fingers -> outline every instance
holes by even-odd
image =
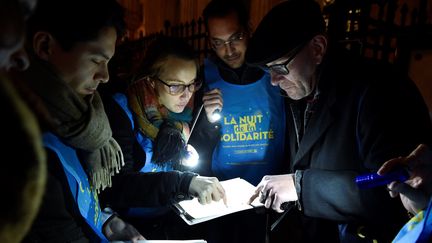
[[[131,239],[131,242],[136,243],[137,243],[141,240],[147,240],[141,235],[137,236],[136,236]]]
[[[248,201],[248,204],[251,204],[260,194],[262,187],[263,186],[258,186],[255,191],[253,195],[252,195]]]
[[[406,161],[404,158],[400,157],[396,158],[394,158],[387,161],[383,164],[377,172],[379,175],[383,175],[387,173],[392,170],[395,166],[401,165],[407,162]]]
[[[200,192],[198,196],[198,200],[200,204],[204,204],[202,205],[208,204],[212,202],[212,198],[211,193],[209,190],[204,190]]]
[[[405,183],[399,183],[395,182],[397,183],[392,183],[388,186],[392,193],[393,192],[397,193],[402,194],[407,198],[412,201],[417,201],[415,202],[422,201],[424,196],[424,195],[422,191],[416,189]]]
[[[222,96],[222,93],[220,89],[213,89],[205,93],[203,97],[203,101],[212,97],[218,96]]]
[[[417,159],[422,156],[421,155],[426,153],[426,152],[429,148],[424,144],[420,144],[408,157],[411,159]]]
[[[218,89],[214,89],[210,91],[203,96],[203,103],[207,114],[211,114],[217,109],[219,109],[221,112],[223,105],[223,101],[221,91]]]
[[[126,228],[126,234],[128,234],[131,242],[138,243],[139,240],[145,240],[145,238],[140,234],[136,228],[131,225],[128,225]]]
[[[267,194],[265,198],[264,206],[267,208],[271,208],[273,203],[274,194],[272,189],[271,189],[267,191]]]
[[[389,184],[388,184],[387,188],[391,197],[394,198],[398,196],[400,194],[395,190],[393,190],[394,186],[394,184],[399,183],[395,181],[393,182],[392,182]]]
[[[216,185],[216,190],[213,194],[214,198],[213,197],[213,201],[220,201],[218,200],[223,199],[224,204],[227,206],[227,201],[225,191],[221,184],[218,182],[214,184]]]
[[[260,194],[261,192],[260,198],[260,202],[264,203],[266,201],[272,196],[271,194],[272,192],[272,188],[270,184],[269,186],[269,179],[271,179],[267,176],[264,176],[260,184],[261,186]],[[270,198],[270,202],[271,202],[271,198]]]
[[[217,178],[213,177],[199,177],[195,180],[190,183],[194,183],[193,187],[197,186],[196,192],[196,196],[201,204],[208,204],[212,202],[213,201],[218,201],[221,199],[223,199],[226,206],[226,200],[225,191],[221,184],[219,182]]]
[[[425,145],[424,144],[420,144],[416,149],[407,156],[405,157],[400,157],[392,159],[389,160],[384,163],[378,171],[377,174],[381,175],[385,174],[397,166],[411,166],[409,167],[415,166],[416,162],[418,163],[417,159],[418,160],[421,160],[422,155],[423,156],[428,156],[426,155],[427,153],[429,148]]]
[[[280,198],[277,193],[275,193],[272,206],[272,209],[279,213],[281,213],[284,211],[281,209],[281,205],[283,202]]]

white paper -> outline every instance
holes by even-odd
[[[204,205],[200,204],[197,198],[182,201],[175,205],[184,221],[190,225],[206,221],[225,215],[244,210],[250,209],[264,205],[258,201],[258,197],[250,206],[247,202],[254,193],[255,189],[253,185],[241,178],[235,178],[221,182],[226,194],[227,204],[226,206],[222,200]]]

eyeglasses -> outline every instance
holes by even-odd
[[[194,92],[201,88],[202,84],[202,82],[198,81],[194,81],[194,82],[188,85],[180,84],[174,84],[172,85],[163,80],[158,77],[155,77],[153,78],[159,81],[168,87],[169,93],[169,94],[174,95],[178,95],[183,93],[186,89],[187,87],[190,92]],[[179,82],[177,81],[172,81],[175,82]]]
[[[214,50],[220,49],[226,45],[228,45],[230,46],[239,44],[244,38],[245,37],[245,33],[243,32],[238,32],[229,38],[228,40],[214,39],[211,40],[211,45]]]
[[[287,67],[291,61],[295,58],[297,54],[299,54],[301,50],[305,47],[308,42],[306,42],[294,48],[291,55],[289,57],[285,62],[278,64],[271,65],[266,67],[266,69],[270,72],[280,75],[288,75],[289,73],[289,71]]]

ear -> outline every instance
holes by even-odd
[[[33,48],[36,55],[43,60],[48,61],[49,58],[53,51],[53,48],[56,42],[56,41],[52,35],[47,32],[40,31],[42,32],[37,32],[33,37]]]
[[[312,49],[313,60],[316,65],[317,63],[317,65],[321,63],[325,54],[327,50],[327,37],[323,35],[319,34],[319,35],[314,36],[311,41]]]

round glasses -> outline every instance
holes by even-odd
[[[233,35],[227,40],[216,39],[216,38],[211,40],[211,45],[214,50],[216,50],[220,49],[225,46],[228,45],[230,46],[239,44],[244,38],[245,34],[244,32],[238,32]]]
[[[188,85],[182,84],[170,84],[166,81],[163,80],[158,77],[154,77],[154,78],[162,83],[166,86],[168,87],[169,93],[169,94],[173,95],[177,95],[182,94],[188,87],[188,90],[192,93],[196,91],[201,88],[202,84],[202,82],[198,81],[195,80],[194,82]],[[177,81],[171,81],[174,82],[179,82]]]
[[[294,49],[291,53],[287,54],[289,55],[289,58],[284,62],[279,64],[269,65],[271,66],[266,66],[266,68],[268,71],[278,75],[288,75],[289,73],[289,71],[287,67],[292,60],[296,57],[296,55],[300,53],[301,50],[305,47],[308,42],[304,43],[302,43],[302,44],[294,48]]]

